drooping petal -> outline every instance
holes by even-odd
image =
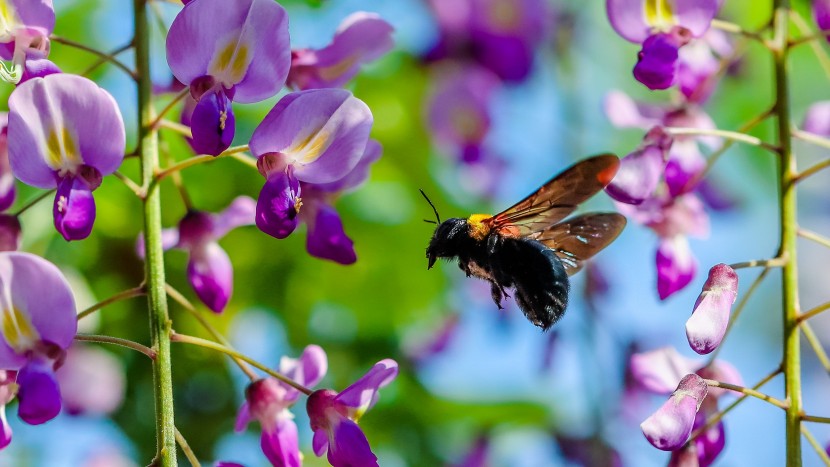
[[[120,166],[123,159],[125,144],[125,129],[118,106],[112,96],[93,82],[83,77],[60,73],[30,80],[17,87],[9,99],[9,157],[12,171],[16,177],[25,183],[41,188],[53,188],[57,186],[55,172],[76,173],[83,165],[94,167],[103,177],[112,173]]]
[[[240,407],[237,416],[234,427],[234,431],[238,433],[245,431],[252,418],[250,411],[250,405],[246,400]]]
[[[634,77],[651,90],[660,90],[669,88],[675,83],[677,72],[678,50],[684,43],[677,34],[669,33],[658,33],[647,37],[638,56],[638,61],[633,70]]]
[[[807,111],[801,128],[805,131],[816,134],[821,136],[830,137],[830,101],[819,101],[812,104]]]
[[[182,219],[179,223],[178,228],[178,247],[184,249],[191,250],[200,248],[207,243],[214,241],[214,216],[203,211],[191,209]]]
[[[297,227],[299,220],[298,214],[301,207],[300,190],[300,185],[297,179],[283,172],[272,174],[266,182],[257,200],[256,213],[256,225],[263,232],[276,238],[284,238],[291,234]]]
[[[255,224],[256,212],[256,201],[248,196],[237,196],[225,210],[218,214],[213,216],[213,230],[212,235],[215,239],[219,239],[225,236],[229,231],[238,227]]]
[[[235,132],[235,118],[230,100],[224,92],[218,91],[203,94],[195,107],[191,116],[191,130],[192,134],[191,145],[196,152],[200,154],[218,155],[228,148],[232,142]]]
[[[20,248],[21,236],[21,225],[17,216],[8,215],[4,214],[0,214],[0,251],[15,251]]]
[[[313,221],[307,222],[308,228],[306,247],[308,253],[317,258],[326,259],[345,265],[353,264],[357,259],[352,240],[345,234],[341,220],[336,210],[332,207],[323,203],[317,203],[316,215]]]
[[[188,262],[187,271],[188,280],[199,298],[209,309],[216,313],[221,313],[229,301],[233,287],[233,269],[230,259],[225,251],[215,242],[208,242],[190,250],[190,257]]]
[[[693,37],[701,37],[706,33],[719,10],[723,0],[668,0],[672,7],[677,25],[689,30]],[[658,2],[667,0],[657,0]]]
[[[378,467],[377,457],[373,453],[365,435],[357,424],[351,420],[343,417],[334,427],[333,436],[333,442],[329,446],[327,458],[330,464],[334,467],[350,467],[354,466],[367,467]]]
[[[52,74],[61,73],[62,71],[55,63],[45,58],[27,58],[25,62],[22,75],[19,84],[34,78],[44,77]]]
[[[336,403],[340,404],[350,409],[352,415],[352,419],[357,420],[377,402],[380,388],[384,387],[392,382],[398,374],[398,365],[394,360],[388,359],[384,359],[373,366],[364,376],[337,395],[335,399]]]
[[[725,335],[729,320],[732,305],[737,297],[738,277],[734,270],[727,265],[722,263],[714,266],[710,269],[708,277],[696,302],[692,315],[686,323],[686,334],[691,348],[700,354],[707,354],[713,351],[720,343]]]
[[[679,51],[678,70],[677,74],[678,82],[678,88],[688,101],[701,103],[706,101],[714,89],[718,81],[714,78],[720,67],[720,58],[713,53],[713,49],[704,38],[693,40]],[[715,35],[724,32],[717,30],[709,30],[706,35]],[[724,40],[728,45],[728,40]]]
[[[653,194],[660,180],[665,166],[664,157],[664,150],[658,146],[650,145],[637,150],[623,158],[620,163],[620,168],[612,181],[605,189],[606,193],[614,199],[627,204],[640,204]]]
[[[639,128],[648,129],[657,125],[661,125],[666,115],[666,109],[657,105],[647,104],[636,101],[626,94],[620,91],[611,91],[605,97],[603,104],[605,113],[612,125],[621,128]]]
[[[20,386],[17,396],[19,401],[18,412],[19,417],[25,422],[32,425],[42,424],[57,416],[61,408],[61,395],[51,362],[36,358],[34,358],[18,372],[16,383]]]
[[[707,467],[712,464],[724,449],[726,443],[725,428],[722,420],[706,430],[696,438],[694,442],[696,449],[698,463],[699,467]],[[708,417],[714,415],[718,410],[717,405],[717,401],[711,397],[707,397],[701,406],[694,423],[694,430],[705,426]]]
[[[371,165],[381,157],[382,151],[382,147],[379,142],[370,139],[367,144],[363,155],[355,167],[347,174],[342,178],[333,182],[324,184],[318,184],[314,186],[319,191],[329,192],[348,191],[356,188],[364,182],[368,178]]]
[[[298,436],[297,427],[293,420],[287,417],[279,421],[274,431],[267,431],[263,430],[261,436],[261,449],[273,466],[284,467],[299,467],[302,465],[300,452],[298,445]]]
[[[72,176],[62,179],[58,186],[53,207],[54,224],[57,231],[68,241],[85,239],[90,235],[96,216],[96,208],[91,188],[84,178]]]
[[[64,364],[57,370],[56,374],[61,390],[64,408],[70,413],[98,416],[110,414],[119,408],[124,399],[126,388],[125,369],[121,361],[108,352],[96,347],[75,345],[69,349]]]
[[[35,350],[40,341],[47,341],[62,349],[69,348],[76,333],[77,327],[75,301],[68,283],[58,268],[51,263],[33,254],[22,252],[0,252],[0,334],[0,368],[15,370],[21,368],[27,361],[26,354]]]
[[[670,296],[686,287],[692,280],[696,271],[697,263],[692,253],[686,236],[678,235],[673,237],[660,240],[656,257],[658,294],[661,300],[665,300]]]
[[[287,357],[282,357],[279,367],[279,371],[284,375],[302,385],[308,387],[312,387],[318,383],[325,375],[327,371],[327,356],[324,350],[320,347],[316,345],[308,345],[298,359],[294,359]],[[293,391],[294,401],[300,393],[293,388],[289,390]],[[288,394],[290,399],[292,394]]]
[[[686,235],[703,238],[709,235],[709,219],[701,199],[692,193],[688,193],[682,196],[659,202],[657,207],[651,206],[656,212],[650,214],[651,218],[645,223],[662,238],[670,238],[675,236]]]
[[[202,0],[188,3],[171,24],[167,38],[167,59],[173,73],[181,82],[189,84],[201,76],[212,76],[227,89],[235,88],[234,100],[243,103],[257,102],[277,94],[284,84],[290,65],[290,51],[287,14],[279,4],[270,0],[242,0],[230,2],[223,0]]]
[[[329,441],[328,432],[324,429],[316,429],[313,433],[312,446],[314,454],[319,457],[326,453],[328,449],[329,445]]]
[[[250,147],[253,154],[258,157],[268,153],[277,153],[285,164],[294,167],[293,175],[299,180],[310,183],[330,183],[343,177],[355,167],[365,151],[373,119],[368,106],[348,92],[340,89],[315,89],[287,95],[271,110],[254,132],[250,142]]]
[[[705,381],[695,374],[689,374],[684,377],[671,397],[653,414],[641,424],[641,429],[649,442],[659,449],[669,451],[677,449],[687,441],[693,427],[697,411],[706,396],[708,387]]]
[[[671,196],[676,197],[686,193],[694,189],[697,183],[695,183],[706,168],[706,160],[698,147],[697,142],[691,139],[675,139],[668,153],[668,160],[665,167],[665,179]]]
[[[357,12],[350,15],[342,22],[329,45],[319,50],[300,50],[294,52],[288,79],[289,86],[301,90],[316,88],[340,87],[357,74],[361,65],[378,59],[390,50],[394,44],[392,38],[393,28],[377,14],[364,12]]]
[[[694,373],[700,366],[700,361],[682,356],[674,347],[664,347],[650,351],[633,354],[630,359],[629,367],[632,378],[642,387],[647,390],[659,394],[670,394],[675,388],[684,375]]]

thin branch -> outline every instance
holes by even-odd
[[[201,464],[186,440],[177,427],[175,430],[175,435],[176,441],[179,446],[190,463],[192,467],[201,467]]]
[[[243,360],[271,376],[293,387],[306,395],[310,395],[312,391],[291,379],[273,370],[253,359],[227,347],[211,341],[192,336],[176,333],[171,334],[171,342],[187,343],[218,351]]]
[[[809,43],[820,64],[828,78],[830,78],[830,56],[825,48],[817,41],[809,41]],[[810,34],[812,30],[808,22],[797,12],[793,10],[790,16],[791,21],[794,23],[799,30],[801,34]]]
[[[241,153],[234,153],[229,155],[234,159],[258,171],[257,161],[255,158],[247,156],[245,153],[239,152]]]
[[[667,134],[677,136],[685,135],[694,136],[713,136],[744,143],[750,145],[766,149],[778,154],[779,148],[766,142],[759,138],[743,133],[732,131],[716,129],[687,128],[677,127],[665,127],[664,130]]]
[[[824,349],[808,322],[802,322],[800,325],[801,330],[804,334],[806,339],[814,351],[817,357],[828,374],[830,374],[830,359]]]
[[[710,387],[716,387],[733,391],[749,396],[751,396],[770,403],[780,408],[785,410],[789,408],[789,404],[785,401],[780,400],[771,396],[761,393],[754,389],[744,387],[727,383],[709,379],[703,379]]]
[[[143,190],[141,186],[140,186],[131,179],[119,171],[115,171],[113,175],[121,181],[138,197],[141,199],[143,199],[145,195]]]
[[[55,193],[56,189],[52,189],[41,193],[31,200],[25,204],[12,215],[19,216],[27,210],[35,205],[52,194]]]
[[[808,177],[809,177],[822,170],[830,166],[830,157],[812,166],[798,174],[792,179],[792,183],[797,183]]]
[[[111,55],[91,47],[53,34],[50,38],[52,41],[82,50],[95,55],[111,63],[121,69],[130,76],[134,80],[138,79],[136,73],[126,65]]]
[[[802,414],[801,417],[802,420],[811,422],[827,424],[830,424],[830,417],[818,416],[809,415],[805,414]]]
[[[761,260],[753,260],[745,262],[734,263],[729,266],[733,269],[737,269],[757,267],[763,267],[767,268],[780,267],[784,266],[787,262],[787,259],[782,257],[771,258],[773,259]]]
[[[183,203],[188,211],[192,211],[193,207],[191,199],[183,182],[182,176],[180,172],[175,172],[170,176],[181,198]],[[163,138],[160,138],[160,147],[162,148],[165,155],[166,165],[171,165],[175,162],[168,149],[166,142]]]
[[[180,134],[188,138],[192,138],[192,132],[190,127],[186,125],[166,119],[161,119],[157,124],[158,127],[168,129]]]
[[[806,426],[802,425],[801,427],[801,431],[804,436],[808,441],[814,449],[819,457],[823,462],[826,466],[830,466],[830,458],[824,448],[820,445],[812,434]]]
[[[208,155],[200,155],[192,157],[166,168],[156,173],[155,180],[156,183],[172,173],[180,171],[190,167],[215,160],[232,154],[245,152],[249,150],[248,144],[239,146],[231,147],[216,156]]]
[[[817,306],[803,313],[796,318],[798,322],[802,323],[811,318],[829,309],[830,309],[830,301],[825,303]]]
[[[103,58],[99,57],[98,60],[85,70],[79,74],[82,76],[86,76],[105,63],[109,62],[108,58]],[[121,53],[133,47],[132,41],[112,51],[108,55],[108,57],[115,57]]]
[[[146,294],[145,286],[142,284],[137,287],[125,290],[118,293],[89,307],[81,312],[77,316],[77,320],[80,320],[101,309],[111,304],[134,297],[141,296]]]
[[[175,107],[175,105],[186,97],[190,94],[190,87],[185,87],[184,89],[174,96],[172,100],[160,111],[156,118],[150,126],[157,129],[161,125],[161,121],[164,120],[164,116]]]
[[[798,129],[792,129],[792,135],[797,138],[801,140],[812,144],[821,147],[830,149],[830,139],[825,138],[815,134]]]
[[[765,47],[769,49],[770,45],[767,40],[762,37],[760,33],[745,30],[737,24],[717,19],[713,19],[710,24],[711,27],[717,29],[730,33],[740,35],[759,42]]]
[[[803,228],[799,228],[797,234],[801,237],[812,241],[826,247],[830,248],[830,238],[825,237],[819,234]]]
[[[74,338],[75,340],[80,341],[113,344],[132,349],[142,353],[150,358],[150,359],[155,360],[156,356],[156,352],[151,348],[130,340],[110,336],[85,334],[76,334]]]

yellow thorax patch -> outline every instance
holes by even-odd
[[[478,241],[484,240],[490,232],[490,223],[485,221],[492,218],[492,216],[487,214],[472,214],[467,220],[469,228],[469,233],[471,237]]]

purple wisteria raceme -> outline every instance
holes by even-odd
[[[333,467],[361,466],[366,467],[378,466],[377,459],[372,451],[365,435],[357,424],[358,419],[377,402],[379,389],[391,383],[398,374],[398,365],[394,360],[386,359],[374,365],[372,369],[357,381],[339,393],[330,389],[317,390],[310,395],[307,402],[307,407],[311,428],[314,432],[313,441],[313,450],[318,457],[327,452],[327,459]]]
[[[256,157],[260,173],[267,179],[258,199],[256,213],[256,224],[260,230],[277,238],[285,238],[295,230],[299,222],[303,202],[301,197],[302,185],[332,183],[344,178],[356,167],[366,152],[373,117],[368,107],[349,92],[341,89],[316,89],[289,94],[282,98],[255,130],[250,141],[251,152]]]
[[[40,77],[60,71],[54,64],[47,59],[50,47],[49,37],[55,27],[55,13],[51,0],[10,0],[4,1],[0,12],[0,56],[3,60],[12,62],[10,67],[0,61],[0,78],[10,83],[17,84],[33,77]]]
[[[642,48],[638,55],[638,61],[633,70],[636,79],[651,89],[667,89],[677,82],[679,50],[691,40],[702,36],[709,28],[720,7],[721,0],[606,0],[607,15],[612,26],[618,34],[630,42],[642,44]]]
[[[688,439],[693,427],[697,412],[707,394],[708,386],[702,378],[695,374],[687,374],[680,382],[668,400],[653,414],[644,421],[640,426],[646,438],[652,445],[661,450],[672,451],[682,446]]]
[[[187,3],[171,25],[166,41],[168,63],[175,77],[190,88],[191,96],[198,102],[191,117],[192,145],[197,152],[216,156],[230,146],[235,132],[235,119],[230,102],[253,103],[277,95],[285,82],[291,62],[287,14],[279,4],[271,0],[242,0],[230,2],[223,0],[194,0]]]
[[[728,326],[732,305],[736,299],[738,287],[738,276],[730,266],[721,263],[714,266],[710,269],[708,277],[696,302],[692,315],[686,323],[686,334],[691,348],[700,354],[707,354],[713,351],[721,342]]]
[[[67,241],[86,238],[91,232],[96,213],[92,192],[101,184],[103,177],[112,173],[119,167],[124,157],[125,129],[118,106],[110,94],[88,79],[76,75],[54,74],[41,78],[31,79],[17,87],[9,99],[8,142],[9,159],[13,175],[26,184],[45,189],[57,189],[53,210],[55,227]]]
[[[252,418],[258,420],[262,428],[261,448],[272,465],[280,467],[301,467],[301,454],[299,450],[297,436],[297,427],[288,408],[296,403],[300,393],[297,389],[274,378],[270,377],[252,382],[246,390],[246,401],[240,409],[236,424],[236,432],[243,431]],[[308,345],[298,359],[282,358],[279,367],[279,372],[302,386],[311,387],[315,385],[325,376],[327,369],[327,356],[320,346]]]
[[[345,18],[338,28],[330,44],[321,49],[293,49],[291,65],[286,84],[295,90],[341,87],[357,74],[363,64],[371,62],[386,54],[394,45],[392,37],[393,28],[377,14],[364,12],[356,12]]]
[[[23,421],[30,424],[40,424],[52,419],[61,411],[61,395],[54,372],[62,365],[67,349],[71,344],[77,329],[76,312],[73,294],[66,280],[58,268],[51,263],[35,255],[19,252],[0,252],[0,368],[17,372],[16,381],[18,388],[18,414]]]

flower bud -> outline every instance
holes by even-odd
[[[737,297],[738,277],[734,270],[726,264],[718,264],[711,268],[706,282],[701,293],[696,302],[692,315],[686,323],[686,334],[691,348],[700,354],[707,354],[713,351],[721,342],[725,334],[729,321],[732,305]]]
[[[653,414],[640,425],[645,437],[652,445],[661,450],[670,451],[677,449],[686,442],[692,430],[697,412],[707,393],[708,386],[702,378],[695,374],[689,374],[682,379],[677,388],[667,401]]]

